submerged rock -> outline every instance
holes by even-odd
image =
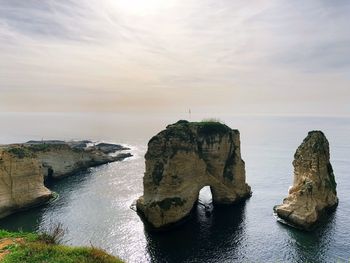
[[[185,218],[190,212],[198,199],[199,191],[205,186],[210,186],[214,204],[232,204],[250,196],[252,191],[246,183],[245,174],[245,162],[241,159],[240,144],[240,135],[238,130],[234,130],[223,124],[216,122],[195,122],[179,121],[153,137],[148,144],[148,150],[145,156],[146,162],[146,169],[143,180],[144,188],[144,195],[137,200],[137,209],[154,228],[164,228]]]
[[[107,154],[95,147],[80,148],[75,146],[85,142],[65,142],[53,140],[54,141],[30,141],[24,144],[0,145],[0,218],[23,209],[46,202],[53,196],[52,192],[44,186],[44,179],[54,179],[59,178],[73,174],[91,167],[116,161],[120,161],[128,157],[133,156],[129,153],[121,153],[115,156]]]
[[[294,182],[292,187],[290,188],[288,197],[283,200],[283,204],[274,207],[277,216],[281,218],[283,222],[298,228],[305,229],[311,229],[319,220],[322,215],[336,207],[338,203],[335,180],[331,163],[330,162],[329,144],[324,134],[320,131],[311,131],[297,150],[295,154],[293,163],[294,169]]]

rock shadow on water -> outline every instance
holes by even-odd
[[[156,231],[145,224],[145,234],[147,242],[147,249],[151,262],[164,262],[168,263],[177,262],[229,262],[242,260],[243,256],[240,252],[239,248],[245,239],[245,212],[247,200],[232,205],[215,205],[212,210],[210,216],[207,216],[205,207],[197,203],[194,207],[192,212],[185,222],[165,231]]]
[[[334,238],[336,215],[334,212],[327,217],[322,218],[322,219],[312,231],[306,231],[298,229],[291,227],[286,227],[280,224],[280,229],[286,232],[290,239],[289,245],[290,251],[289,255],[291,257],[287,259],[286,258],[287,262],[295,262],[299,263],[305,262],[312,263],[335,262],[339,263],[344,262],[348,262],[336,257],[332,258],[328,258],[330,246],[334,243]]]
[[[71,195],[74,189],[79,188],[88,181],[91,176],[91,169],[81,172],[79,172],[69,177],[64,177],[59,180],[49,181],[46,186],[57,194],[56,198],[46,204],[40,206],[34,207],[30,209],[19,211],[4,218],[0,219],[0,228],[10,231],[26,231],[30,232],[34,231],[38,231],[41,227],[45,227],[46,218],[51,220],[49,223],[54,219],[47,215],[53,213],[58,209],[65,206]]]

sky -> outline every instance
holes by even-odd
[[[350,1],[302,0],[185,0],[0,0],[0,112],[109,112],[132,113],[172,113],[188,111],[206,113],[212,116],[223,113],[235,115],[293,115],[350,116]]]

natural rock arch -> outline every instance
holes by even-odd
[[[158,134],[149,141],[148,150],[145,156],[146,162],[146,169],[144,177],[144,195],[137,200],[137,210],[143,214],[148,222],[155,228],[165,227],[181,220],[189,214],[198,198],[199,192],[204,186],[210,186],[213,204],[231,204],[251,195],[251,191],[245,180],[245,162],[241,159],[240,144],[240,135],[238,130],[234,130],[223,124],[216,122],[195,122],[179,121]]]

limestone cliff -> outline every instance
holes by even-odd
[[[148,150],[145,156],[146,162],[146,170],[144,176],[144,195],[137,200],[137,210],[143,214],[148,222],[155,228],[161,228],[177,222],[188,215],[198,199],[199,191],[205,186],[210,186],[214,204],[231,204],[251,195],[251,191],[245,180],[245,162],[241,159],[240,144],[240,135],[238,130],[233,130],[223,124],[215,122],[195,122],[179,121],[153,137],[148,144]]]
[[[290,188],[288,197],[283,200],[283,204],[275,207],[274,209],[278,216],[287,223],[298,228],[309,229],[313,226],[326,211],[335,207],[338,203],[335,180],[331,163],[330,162],[329,144],[324,134],[320,131],[311,131],[297,150],[295,154],[293,163],[294,169],[294,182],[292,187]]]
[[[43,182],[44,180],[40,162],[33,156],[28,154],[18,156],[18,152],[22,152],[16,148],[12,148],[10,151],[0,149],[0,218],[8,215],[20,209],[26,208],[40,204],[48,200],[52,197],[52,192],[45,187]]]
[[[85,141],[77,142],[64,142],[55,140],[42,142],[32,141],[22,144],[4,145],[0,146],[0,218],[19,210],[43,203],[52,198],[52,193],[44,185],[44,179],[58,178],[67,176],[90,167],[124,159],[132,155],[129,153],[122,153],[115,155],[105,154],[106,151],[110,152],[111,147],[117,148],[111,144],[105,144],[103,149],[93,146],[87,147]],[[127,149],[120,146],[118,149],[121,150]]]
[[[26,147],[31,151],[35,153],[36,157],[42,164],[45,179],[46,178],[59,178],[67,176],[88,168],[111,162],[122,160],[132,155],[129,153],[123,153],[113,156],[105,153],[97,147],[82,148],[74,147],[67,143],[62,144],[26,144]]]

